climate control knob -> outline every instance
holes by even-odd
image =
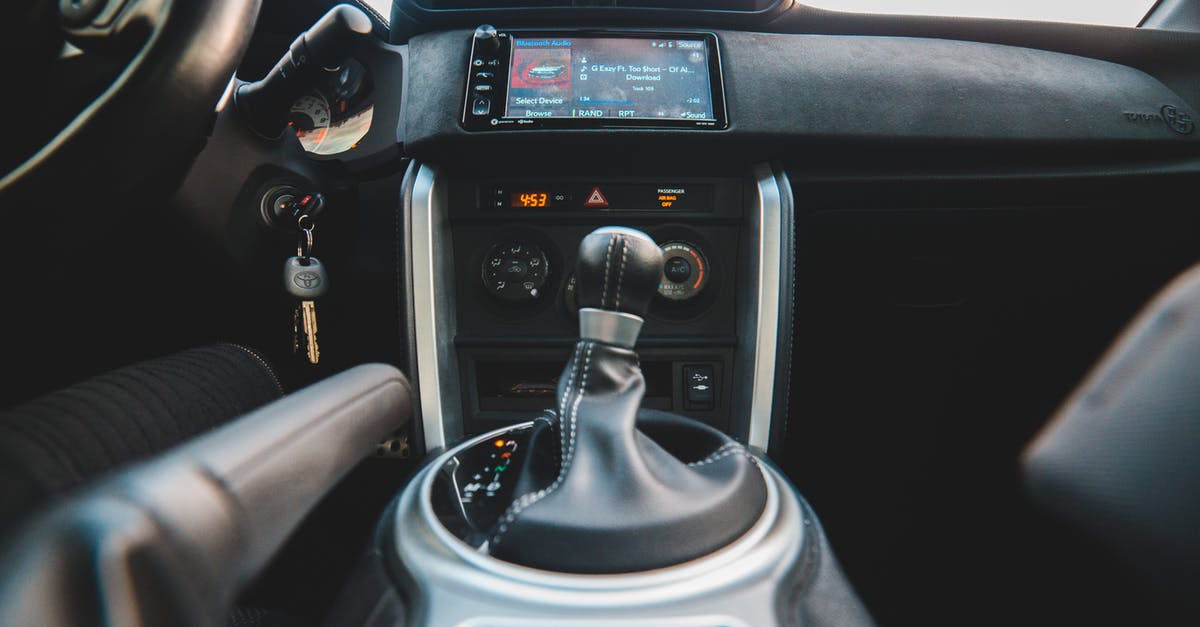
[[[542,249],[535,245],[525,241],[513,241],[493,246],[484,258],[482,269],[482,279],[486,290],[493,296],[501,300],[515,303],[530,302],[538,299],[546,282],[549,270],[547,257]]]
[[[709,282],[710,270],[708,261],[701,251],[693,245],[682,241],[670,241],[661,246],[664,258],[663,272],[658,291],[664,297],[673,301],[685,301],[698,295]]]

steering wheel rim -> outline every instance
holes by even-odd
[[[97,38],[101,35],[144,33],[144,43],[112,83],[39,150],[0,178],[0,219],[35,211],[66,215],[65,207],[94,206],[98,194],[109,201],[146,187],[148,182],[161,183],[171,167],[184,167],[201,148],[215,117],[215,112],[251,39],[261,0],[108,0],[107,5],[120,5],[119,13],[100,28],[94,22],[105,19],[103,11],[93,22],[80,27],[65,26],[69,34]],[[111,210],[113,203],[106,202],[103,209]]]

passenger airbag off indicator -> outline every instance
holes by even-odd
[[[677,204],[685,204],[686,199],[687,189],[682,187],[673,188],[669,187],[661,187],[656,190],[658,202],[662,209],[671,209]]]
[[[585,202],[585,206],[591,208],[605,208],[609,207],[609,202],[598,186],[592,187],[592,189]]]

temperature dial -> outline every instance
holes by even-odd
[[[693,245],[680,241],[672,241],[661,245],[664,259],[663,271],[658,290],[663,297],[673,301],[685,301],[698,295],[707,285],[711,273],[708,261],[700,250]]]
[[[482,269],[483,284],[489,293],[500,300],[517,303],[533,301],[539,299],[548,275],[548,261],[544,252],[537,246],[524,241],[513,241],[491,247],[485,258]]]

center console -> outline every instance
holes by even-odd
[[[656,295],[649,305],[638,349],[647,387],[644,406],[693,417],[764,451],[769,445],[772,418],[783,409],[775,387],[778,355],[785,365],[788,318],[790,285],[781,285],[790,252],[790,212],[775,173],[765,164],[745,173],[701,177],[673,173],[624,176],[566,174],[524,175],[501,163],[492,172],[448,172],[430,165],[414,166],[412,173],[411,249],[414,278],[415,337],[426,449],[433,450],[458,439],[524,420],[554,406],[561,368],[579,334],[578,307],[573,271],[579,241],[594,228],[618,223],[645,231],[659,244],[665,259]]]
[[[403,580],[410,583],[403,596],[422,600],[415,623],[429,625],[473,625],[495,627],[585,625],[624,625],[643,627],[759,627],[801,624],[870,624],[854,599],[824,598],[831,605],[816,607],[810,592],[820,585],[825,594],[838,594],[845,585],[812,512],[776,470],[761,467],[766,499],[754,525],[730,544],[702,557],[665,568],[596,576],[532,568],[493,557],[477,546],[486,538],[465,520],[483,521],[505,509],[489,512],[486,503],[493,499],[507,506],[506,492],[487,493],[487,486],[461,494],[477,482],[470,479],[481,464],[494,465],[489,458],[499,441],[524,456],[532,425],[526,424],[485,434],[437,458],[401,497],[389,535],[380,539],[390,547],[388,569],[406,574]],[[817,616],[834,609],[842,615],[825,614],[823,623]]]
[[[665,260],[657,297],[650,305],[639,349],[647,386],[644,406],[688,415],[765,450],[777,399],[774,388],[780,315],[790,325],[780,294],[791,290],[781,283],[791,232],[784,191],[771,169],[671,168],[665,155],[661,167],[632,176],[600,158],[564,149],[559,162],[534,149],[529,156],[510,150],[483,159],[486,166],[445,170],[422,164],[412,170],[412,264],[418,278],[411,298],[416,315],[417,370],[422,383],[426,449],[438,448],[460,437],[487,432],[552,407],[561,367],[577,337],[578,313],[572,269],[579,240],[595,227],[619,223],[646,231],[661,246]],[[461,128],[470,133],[499,134],[622,127],[650,132],[723,129],[727,125],[719,45],[713,33],[594,30],[503,30],[481,25],[470,39]]]
[[[555,406],[554,391],[563,364],[578,332],[578,308],[574,269],[577,244],[592,228],[620,223],[645,230],[659,243],[667,259],[644,331],[641,355],[648,388],[645,406],[686,414],[728,431],[736,337],[736,302],[741,225],[748,198],[741,178],[668,178],[558,177],[534,179],[459,177],[449,191],[449,216],[456,263],[453,273],[458,318],[455,345],[461,382],[464,433],[475,434],[518,421]]]
[[[420,447],[432,455],[385,515],[373,549],[336,614],[344,624],[489,626],[546,625],[737,626],[871,624],[828,549],[820,526],[802,498],[765,456],[785,419],[792,304],[793,222],[789,183],[772,166],[706,162],[691,155],[653,155],[655,133],[719,131],[727,126],[717,37],[702,32],[502,31],[484,26],[471,37],[459,138],[481,139],[479,152],[459,161],[412,162],[406,177],[402,250],[410,270],[411,342],[420,406]],[[644,134],[646,155],[547,149],[549,137],[613,128]],[[542,141],[526,153],[513,141],[523,130]]]
[[[334,614],[334,624],[491,626],[544,625],[630,625],[662,627],[742,627],[780,625],[871,625],[871,620],[851,591],[810,508],[760,451],[743,445],[714,426],[653,408],[652,349],[634,349],[641,333],[656,329],[660,339],[677,338],[685,362],[696,351],[695,336],[677,332],[679,324],[703,324],[704,312],[721,305],[721,294],[697,302],[719,276],[735,282],[739,271],[720,272],[694,242],[672,246],[629,227],[587,228],[594,216],[542,221],[512,203],[542,194],[520,182],[468,179],[470,184],[439,188],[436,173],[418,173],[412,191],[450,204],[443,232],[454,245],[497,236],[513,238],[474,255],[452,255],[434,239],[424,251],[433,262],[467,259],[469,270],[453,271],[452,287],[424,303],[433,310],[453,303],[455,337],[499,323],[526,330],[512,339],[510,353],[537,351],[538,328],[549,338],[573,326],[574,346],[557,354],[548,348],[540,368],[559,371],[543,412],[511,410],[525,419],[476,435],[439,453],[417,473],[385,516],[376,544]],[[726,224],[698,222],[692,229],[730,229],[729,238],[741,243],[744,230],[762,235],[754,219],[744,223],[731,211]],[[460,369],[480,369],[473,349],[459,346],[437,353],[437,358],[458,358]],[[575,252],[564,250],[552,234],[585,231]],[[514,227],[479,217],[495,211],[525,218]],[[727,329],[737,336],[740,302],[733,298]],[[736,376],[741,349],[735,336],[726,349]],[[516,376],[532,371],[510,355],[504,362]],[[546,186],[548,197],[564,196],[571,183]],[[476,320],[461,313],[475,308],[492,314]],[[488,420],[478,416],[457,425],[470,429]],[[696,308],[672,320],[669,313],[689,304]],[[642,191],[644,183],[626,181],[612,184]],[[743,408],[732,402],[720,405],[736,416]],[[442,404],[443,437],[451,417]],[[676,189],[699,189],[698,184],[684,181]],[[519,313],[542,322],[525,326]],[[656,226],[649,215],[627,215]],[[712,180],[715,190],[735,182]],[[656,320],[647,312],[663,306]],[[519,289],[507,290],[512,276]]]

